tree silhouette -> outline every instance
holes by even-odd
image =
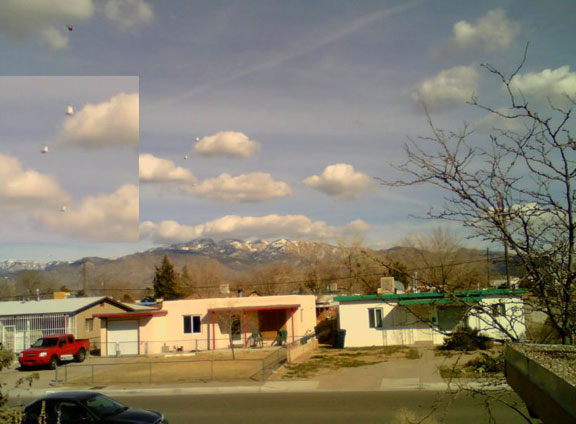
[[[162,298],[166,300],[170,300],[179,299],[181,296],[177,287],[177,275],[172,264],[165,254],[162,263],[159,267],[155,267],[155,272],[153,284],[154,290],[154,298]]]

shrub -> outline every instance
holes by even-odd
[[[452,335],[445,339],[443,345],[437,349],[444,350],[471,351],[480,349],[481,350],[485,350],[490,348],[494,345],[490,338],[479,333],[477,329],[464,328],[453,333]]]
[[[465,364],[466,368],[477,373],[496,373],[504,371],[504,360],[503,353],[501,352],[495,355],[491,355],[485,352],[481,352],[481,356],[477,358],[472,359]]]
[[[406,353],[406,359],[419,359],[421,355],[420,354],[418,350],[414,348],[410,348]]]

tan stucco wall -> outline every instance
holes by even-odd
[[[226,322],[227,313],[217,313],[216,318],[217,325],[212,326],[209,310],[214,308],[259,307],[290,305],[299,305],[294,314],[294,335],[289,317],[285,325],[288,332],[288,342],[292,341],[292,334],[296,340],[308,332],[313,332],[316,324],[315,297],[311,295],[285,295],[283,296],[263,296],[232,298],[191,299],[187,300],[165,301],[161,309],[167,311],[167,316],[155,316],[146,320],[141,319],[139,328],[140,354],[157,354],[182,348],[183,351],[200,350],[229,348],[229,341]],[[258,311],[246,311],[246,326],[241,312],[237,311],[241,318],[242,334],[239,344],[244,341],[244,329],[249,337],[253,331],[258,329]],[[200,333],[184,333],[183,320],[184,315],[199,315],[201,320]],[[102,329],[102,340],[105,341],[106,330]],[[216,340],[214,345],[212,338]]]
[[[101,334],[100,330],[101,326],[101,319],[93,317],[94,314],[111,313],[123,313],[125,310],[115,305],[103,301],[99,304],[91,307],[75,315],[74,317],[76,321],[76,338],[86,338],[90,339],[91,346],[95,347],[99,346]],[[86,318],[93,318],[93,326],[93,330],[89,332],[86,326]]]

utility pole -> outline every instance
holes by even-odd
[[[86,258],[83,259],[82,272],[82,284],[84,296],[87,296],[87,269]]]

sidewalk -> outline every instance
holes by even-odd
[[[229,382],[217,381],[203,383],[161,384],[118,384],[102,386],[90,386],[82,387],[57,385],[47,373],[42,380],[34,384],[31,389],[14,389],[9,392],[11,399],[20,396],[27,398],[39,397],[49,392],[73,390],[92,390],[104,393],[114,397],[131,396],[151,396],[193,394],[298,392],[368,391],[445,391],[450,388],[438,372],[438,365],[447,362],[446,358],[436,357],[432,349],[421,349],[422,356],[418,359],[400,359],[354,368],[343,368],[300,380],[286,380],[277,375],[266,381],[233,381]],[[479,388],[482,383],[454,380],[450,386],[454,390],[459,386]]]

